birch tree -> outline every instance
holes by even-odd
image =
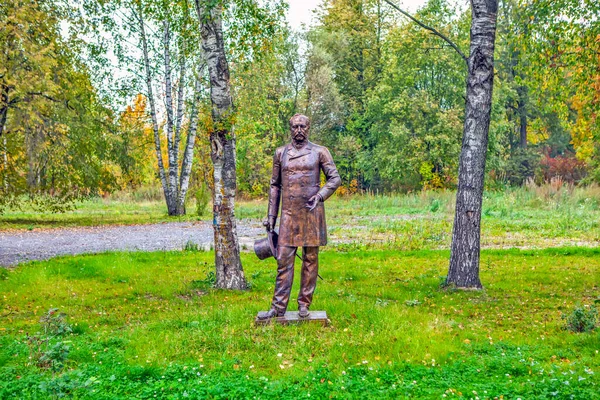
[[[169,215],[184,215],[186,195],[189,187],[198,122],[198,110],[202,85],[201,80],[204,63],[199,66],[194,77],[190,70],[191,65],[188,59],[191,39],[186,35],[190,32],[187,6],[183,4],[183,10],[177,17],[179,23],[176,33],[173,28],[173,15],[169,14],[171,8],[161,7],[161,15],[151,22],[161,30],[160,43],[163,58],[151,57],[146,11],[141,2],[136,4],[132,4],[131,12],[137,25],[137,30],[141,44],[143,72],[154,138],[158,174],[164,194]],[[160,68],[156,60],[162,61],[162,74],[159,79],[164,83],[164,111],[166,118],[162,128],[167,140],[167,161],[164,160],[156,98],[154,87],[153,71]],[[181,148],[185,110],[188,111],[187,135],[184,149]],[[173,62],[174,52],[178,61],[176,65],[178,77],[177,81],[173,83]],[[189,92],[185,87],[190,79],[195,82],[189,100],[186,96]],[[174,42],[178,44],[176,53],[172,47]],[[186,110],[185,104],[188,99],[189,104]],[[179,161],[182,151],[184,157]]]
[[[213,127],[210,133],[211,157],[214,169],[213,208],[213,217],[216,276],[216,288],[245,290],[247,286],[241,263],[235,216],[236,176],[236,149],[234,123],[234,107],[230,85],[230,74],[225,52],[222,23],[222,6],[221,2],[195,0],[196,9],[201,25],[202,48],[207,62],[210,84]]]
[[[446,283],[461,288],[471,288],[478,289],[482,287],[479,276],[481,217],[486,157],[490,122],[494,75],[494,54],[498,0],[471,0],[471,9],[472,13],[470,55],[468,61],[467,92],[462,147],[459,165],[459,173],[449,272]]]
[[[468,58],[455,43],[442,33],[414,18],[389,0],[385,0],[389,5],[446,42],[465,60],[468,68],[465,115],[463,130],[462,148],[460,156],[457,197],[451,249],[450,266],[446,284],[459,288],[478,289],[482,287],[479,276],[481,217],[485,167],[491,113],[494,73],[494,54],[498,0],[471,0],[471,13],[470,54]]]

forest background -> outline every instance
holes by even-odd
[[[198,24],[187,2],[104,0],[82,2],[7,0],[0,7],[2,57],[0,69],[1,106],[0,111],[0,210],[28,203],[58,211],[69,207],[74,199],[160,186],[154,135],[162,142],[162,157],[181,169],[188,140],[196,145],[190,173],[190,190],[199,197],[212,183],[209,136],[211,132],[209,83],[201,52]],[[273,151],[288,140],[288,119],[298,111],[311,117],[311,140],[330,147],[343,180],[339,195],[366,191],[376,193],[455,188],[464,115],[466,67],[460,56],[445,42],[396,13],[383,0],[327,0],[317,7],[314,24],[301,33],[293,30],[285,19],[287,1],[235,0],[225,10],[225,34],[236,110],[234,120],[237,143],[238,193],[250,199],[266,196]],[[591,184],[600,182],[598,105],[600,100],[600,40],[599,5],[591,1],[507,0],[500,5],[495,60],[495,86],[486,169],[486,188],[491,189],[526,183]],[[470,18],[469,8],[442,0],[429,0],[414,16],[445,34],[462,49],[468,49]],[[150,89],[155,91],[156,111],[148,102]],[[147,57],[141,52],[142,34],[148,46]],[[173,134],[182,145],[171,145]],[[138,15],[145,17],[141,33]],[[169,108],[178,118],[169,117]]]

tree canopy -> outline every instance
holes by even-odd
[[[196,148],[190,173],[190,186],[212,185],[209,138],[212,129],[208,71],[201,68],[204,61],[193,2],[148,0],[88,0],[78,5],[63,1],[7,0],[0,5],[0,169],[0,207],[15,206],[27,198],[42,206],[54,205],[57,210],[82,196],[101,195],[117,189],[160,184],[155,145],[160,142],[168,179],[173,170],[181,171],[186,145],[175,146],[175,131],[182,130],[184,143],[192,121],[197,120]],[[298,111],[312,118],[312,140],[330,147],[344,182],[340,194],[363,190],[376,192],[455,188],[465,107],[466,62],[448,42],[398,13],[384,0],[324,0],[318,9],[316,23],[301,32],[294,32],[285,21],[286,1],[238,0],[224,3],[225,48],[230,66],[237,150],[237,190],[247,197],[266,196],[272,151],[288,139],[287,120]],[[500,3],[495,57],[494,92],[486,168],[488,188],[558,179],[575,183],[600,183],[598,106],[600,99],[600,30],[598,2],[571,0],[508,0]],[[469,43],[470,10],[445,0],[430,0],[414,16],[449,39],[466,55]],[[149,58],[148,71],[145,67],[137,11],[143,10]],[[170,29],[170,87],[165,81],[165,23]],[[154,92],[156,122],[152,121],[149,88]]]

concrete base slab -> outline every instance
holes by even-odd
[[[273,322],[278,323],[284,325],[306,323],[316,323],[321,324],[324,326],[328,326],[329,322],[326,311],[309,311],[308,317],[304,318],[300,318],[297,311],[290,311],[286,312],[284,316],[267,319],[260,319],[259,317],[267,313],[264,310],[263,312],[259,312],[255,320],[255,325],[267,325]]]

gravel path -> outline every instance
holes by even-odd
[[[60,255],[71,255],[87,253],[98,253],[108,251],[144,251],[181,250],[187,242],[191,241],[204,248],[208,248],[213,242],[213,229],[211,224],[204,222],[185,222],[181,223],[167,223],[148,225],[93,227],[85,227],[30,231],[0,232],[0,266],[9,266],[32,260],[44,260]],[[259,222],[249,221],[238,221],[237,231],[241,247],[251,249],[255,239],[265,236],[264,229]]]

